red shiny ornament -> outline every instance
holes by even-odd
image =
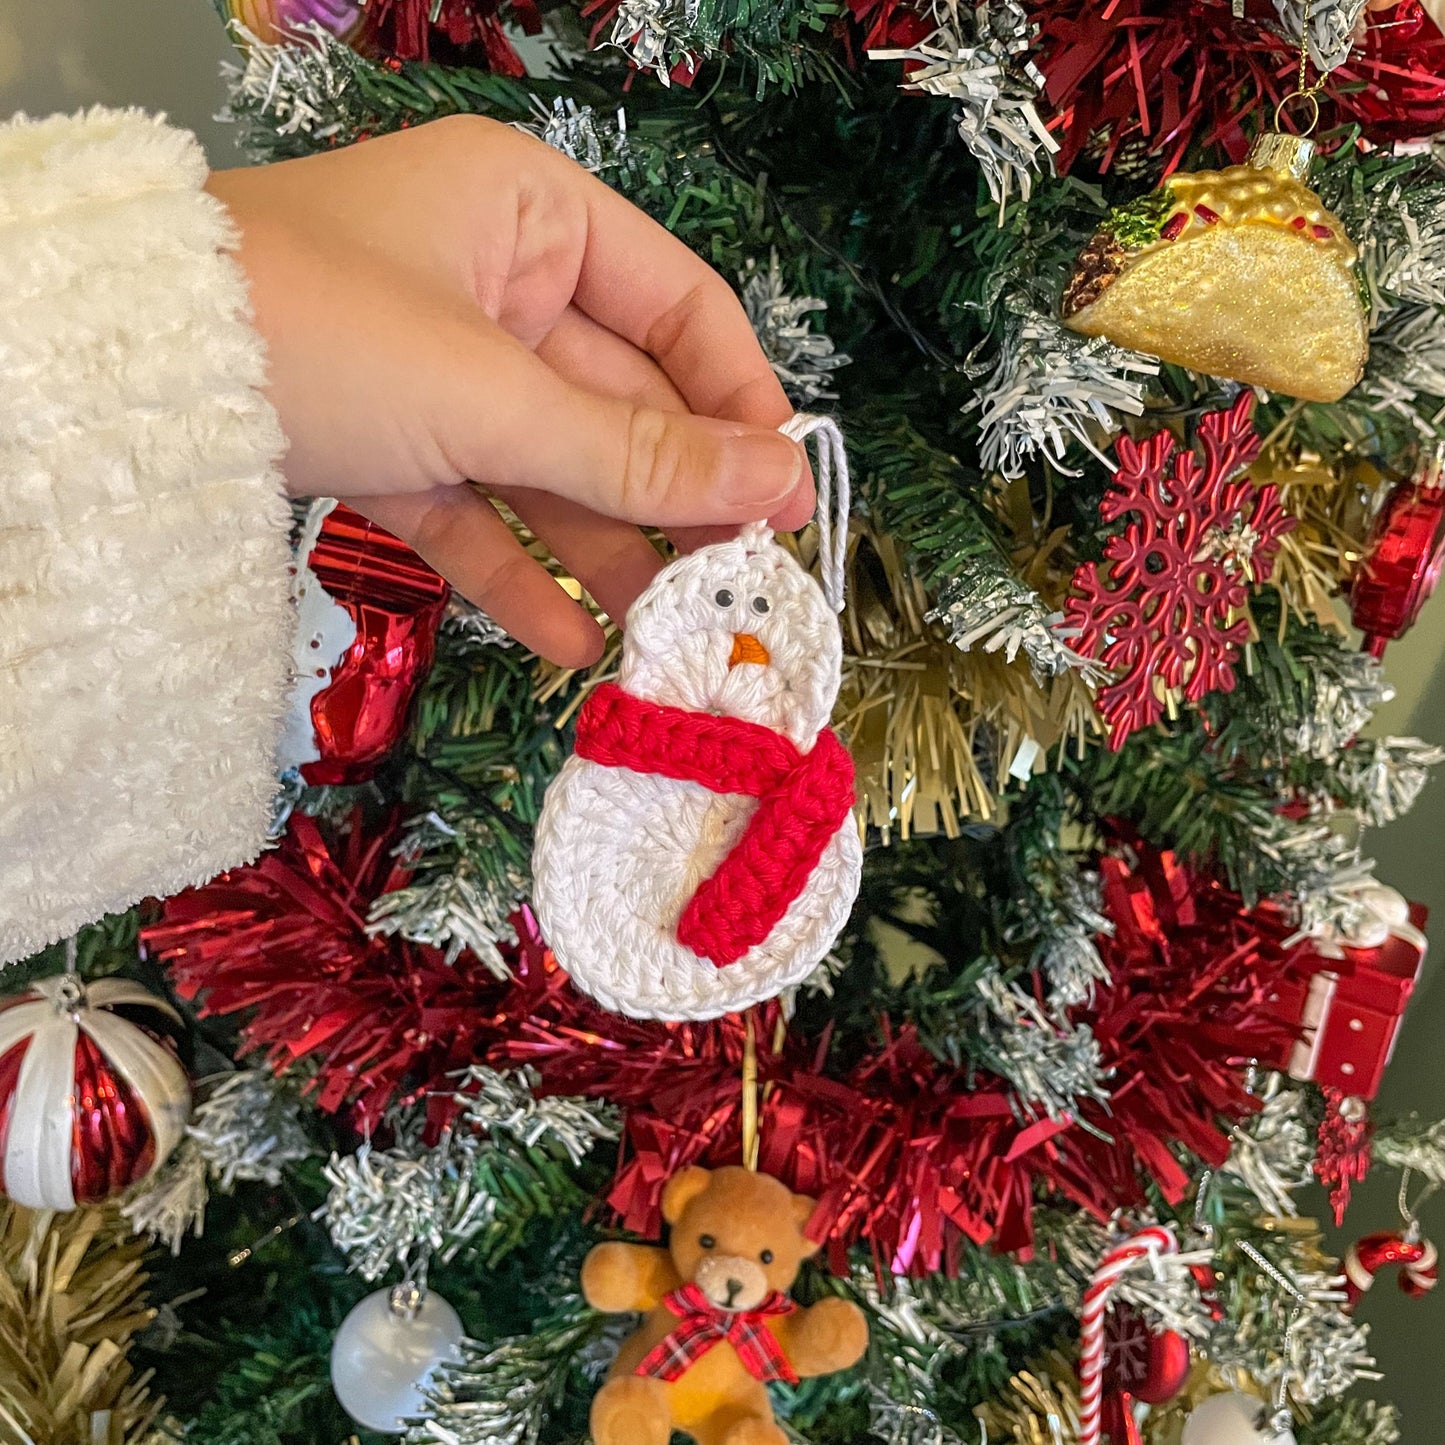
[[[1432,1291],[1438,1283],[1438,1253],[1431,1242],[1418,1236],[1413,1228],[1408,1232],[1385,1231],[1368,1235],[1349,1248],[1344,1263],[1348,1308],[1353,1309],[1370,1289],[1378,1272],[1387,1267],[1400,1266],[1399,1287],[1409,1297],[1420,1298]]]
[[[1374,657],[1382,657],[1389,642],[1399,639],[1412,627],[1438,583],[1445,558],[1445,494],[1439,462],[1434,463],[1421,480],[1403,483],[1392,491],[1378,517],[1362,563],[1350,589],[1352,622],[1365,634],[1365,647]]]
[[[28,989],[0,1002],[0,1194],[30,1208],[63,1211],[112,1199],[150,1175],[167,1158],[184,1133],[190,1105],[189,1082],[172,1049],[170,1030],[181,1023],[175,1012],[140,986],[125,979],[104,979],[87,986],[72,974],[39,980]]]
[[[1172,1330],[1151,1328],[1142,1313],[1126,1305],[1116,1305],[1107,1317],[1105,1330],[1104,1382],[1106,1390],[1119,1391],[1147,1404],[1160,1405],[1172,1400],[1183,1390],[1192,1367],[1189,1345],[1183,1336]]]
[[[1241,615],[1252,585],[1268,579],[1282,537],[1296,524],[1281,507],[1277,487],[1237,477],[1258,453],[1260,441],[1251,423],[1254,395],[1246,390],[1230,409],[1206,414],[1198,427],[1203,458],[1162,430],[1141,444],[1122,436],[1117,443],[1118,468],[1100,508],[1101,521],[1111,523],[1128,513],[1138,518],[1107,542],[1104,563],[1088,562],[1076,571],[1065,607],[1066,624],[1078,632],[1070,645],[1109,669],[1114,679],[1098,691],[1097,706],[1108,728],[1108,746],[1117,751],[1131,733],[1162,718],[1171,693],[1196,703],[1209,692],[1234,689],[1233,664],[1250,627]]]
[[[403,735],[410,706],[434,659],[436,637],[449,591],[447,583],[399,539],[340,503],[324,522],[308,562],[324,589],[349,613],[357,629],[354,641],[331,671],[331,682],[312,699],[311,716],[320,758],[302,766],[303,777],[313,785],[364,782]]]

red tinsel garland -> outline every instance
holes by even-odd
[[[1274,21],[1273,5],[1251,0],[1246,21],[1237,20],[1224,0],[1031,0],[1027,9],[1040,30],[1031,55],[1045,77],[1044,117],[1062,143],[1056,166],[1067,173],[1094,135],[1103,139],[1102,167],[1107,169],[1125,143],[1136,142],[1164,158],[1167,171],[1177,168],[1190,145],[1220,145],[1235,162],[1244,159],[1252,133],[1272,123],[1276,105],[1296,87],[1299,49],[1261,20]],[[1385,141],[1432,134],[1445,127],[1445,39],[1423,12],[1418,0],[1404,0],[1392,10],[1370,14],[1368,31],[1346,62],[1327,77],[1320,97],[1322,132],[1342,124],[1360,124],[1371,139]]]
[[[368,7],[369,33],[382,53],[403,60],[429,60],[434,37],[439,37],[457,48],[480,46],[489,70],[516,78],[526,75],[526,67],[505,33],[502,13],[504,0],[370,0]],[[538,35],[543,27],[537,0],[505,0],[506,18],[517,22],[527,35]]]
[[[166,901],[162,922],[143,931],[143,945],[165,962],[180,996],[201,1002],[201,1017],[250,1012],[240,1038],[243,1053],[260,1053],[277,1073],[303,1064],[319,1108],[332,1113],[348,1106],[358,1128],[375,1128],[388,1105],[446,1086],[446,1078],[482,1055],[494,1043],[496,1023],[487,1002],[501,999],[507,988],[468,953],[450,965],[441,951],[390,937],[369,937],[364,928],[372,899],[406,884],[408,874],[394,859],[395,828],[372,836],[355,826],[333,851],[313,818],[297,813],[282,844],[256,862]]]
[[[1032,1246],[1031,1212],[1036,1184],[1047,1185],[1099,1216],[1146,1203],[1146,1176],[1173,1202],[1185,1196],[1191,1177],[1175,1151],[1178,1143],[1216,1167],[1229,1151],[1228,1127],[1258,1107],[1244,1085],[1243,1062],[1279,1056],[1288,1032],[1266,1014],[1263,997],[1295,966],[1279,919],[1246,911],[1236,896],[1187,872],[1169,854],[1141,848],[1132,864],[1117,856],[1103,859],[1105,903],[1117,931],[1102,947],[1113,978],[1075,1018],[1094,1029],[1111,1082],[1111,1101],[1065,1119],[1021,1118],[1003,1081],[950,1069],[925,1050],[911,1026],[896,1030],[882,1019],[879,1049],[837,1078],[827,1072],[830,1040],[787,1037],[777,1054],[766,1047],[777,1017],[770,1008],[758,1022],[762,1101],[761,1167],[797,1190],[820,1197],[812,1227],[839,1269],[852,1242],[866,1240],[882,1265],[901,1274],[954,1268],[962,1237],[1020,1253]],[[685,1164],[735,1162],[741,1155],[740,1067],[746,1026],[736,1017],[702,1025],[663,1026],[613,1018],[580,1001],[534,935],[521,952],[518,982],[526,997],[518,1034],[500,1046],[492,1062],[528,1062],[539,1070],[545,1091],[611,1099],[625,1110],[624,1147],[609,1202],[626,1226],[648,1235],[658,1231],[661,1185]]]
[[[1228,1152],[1227,1128],[1257,1107],[1242,1081],[1245,1061],[1277,1058],[1288,1045],[1288,1028],[1269,1017],[1263,997],[1296,969],[1283,922],[1183,868],[1171,855],[1137,845],[1101,859],[1104,903],[1116,931],[1100,945],[1112,978],[1071,1021],[1093,1029],[1110,1082],[1109,1104],[1088,1103],[1077,1117],[1034,1118],[998,1078],[944,1064],[922,1045],[914,1028],[879,1019],[876,1046],[854,1062],[838,1060],[828,1031],[814,1040],[781,1028],[777,1004],[755,1011],[761,1099],[761,1168],[820,1201],[812,1226],[839,1270],[852,1243],[865,1240],[884,1269],[913,1274],[956,1269],[964,1238],[1025,1254],[1032,1248],[1032,1207],[1041,1186],[1102,1217],[1145,1204],[1148,1179],[1172,1202],[1184,1197],[1191,1179],[1178,1147],[1216,1166]],[[537,1069],[541,1092],[611,1100],[624,1111],[623,1141],[608,1203],[627,1228],[656,1234],[662,1185],[684,1165],[734,1163],[741,1157],[743,1018],[669,1026],[607,1014],[572,988],[525,910],[517,916],[512,980],[499,981],[466,953],[452,966],[434,949],[365,934],[371,899],[407,880],[391,856],[395,830],[369,838],[358,826],[333,850],[312,818],[297,815],[283,844],[258,862],[167,902],[163,922],[145,931],[145,944],[168,963],[178,990],[212,1015],[249,1011],[241,1042],[279,1070],[301,1066],[322,1109],[350,1107],[359,1125],[375,1126],[389,1102],[427,1098],[434,1132],[446,1121],[457,1072],[472,1063]]]

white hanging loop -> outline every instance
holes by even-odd
[[[800,445],[813,436],[817,459],[817,514],[821,583],[829,605],[839,614],[844,610],[848,524],[851,508],[851,481],[843,433],[835,419],[817,414],[797,413],[779,430]]]

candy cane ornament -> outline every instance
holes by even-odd
[[[1142,1261],[1155,1262],[1162,1256],[1177,1253],[1179,1246],[1173,1231],[1164,1226],[1149,1226],[1104,1253],[1085,1294],[1081,1319],[1079,1379],[1080,1383],[1080,1410],[1079,1445],[1100,1445],[1102,1432],[1103,1374],[1105,1351],[1105,1322],[1110,1296],[1120,1278]]]
[[[1353,1309],[1370,1289],[1379,1271],[1388,1266],[1402,1265],[1398,1286],[1408,1297],[1419,1298],[1433,1290],[1438,1282],[1438,1255],[1435,1245],[1412,1232],[1383,1231],[1368,1235],[1350,1246],[1344,1262],[1349,1309]]]

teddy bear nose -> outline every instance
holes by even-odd
[[[729,1277],[726,1282],[729,1304],[742,1292],[744,1287],[743,1282],[735,1278]]]
[[[770,654],[762,642],[754,635],[746,633],[735,633],[733,639],[733,643],[729,661],[729,669],[743,663],[766,665],[770,662]]]

